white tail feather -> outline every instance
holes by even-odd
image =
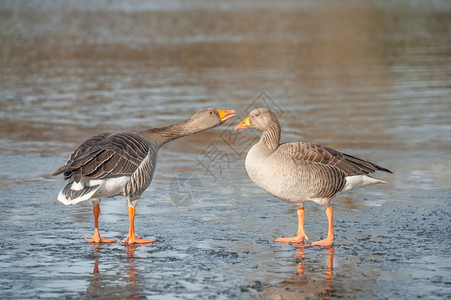
[[[347,191],[362,187],[369,185],[378,184],[385,184],[385,182],[381,180],[371,177],[367,175],[355,175],[351,176],[347,176],[346,179],[346,183],[342,191]]]
[[[91,198],[97,191],[100,186],[96,189],[94,189],[88,193],[85,194],[80,197],[79,197],[72,199],[68,199],[64,190],[66,189],[62,189],[59,194],[57,200],[66,205],[73,205],[83,201],[90,200]]]
[[[76,204],[80,202],[88,200],[108,198],[119,194],[126,184],[130,178],[130,176],[121,176],[121,177],[93,180],[87,180],[83,178],[79,183],[71,182],[66,185],[60,192],[57,199],[62,203],[66,205]]]

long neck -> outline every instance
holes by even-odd
[[[166,143],[171,141],[182,137],[200,132],[206,129],[200,128],[198,122],[191,119],[165,127],[148,129],[138,132],[138,133],[147,139],[155,143],[160,146]]]
[[[260,142],[266,146],[271,152],[273,152],[278,148],[280,141],[280,137],[281,131],[279,123],[275,121],[264,131],[261,137]]]

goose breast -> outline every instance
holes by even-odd
[[[245,167],[252,181],[272,195],[282,200],[293,203],[303,203],[309,201],[313,201],[323,205],[331,198],[343,188],[346,182],[345,175],[341,170],[334,166],[326,164],[299,159],[286,150],[290,147],[283,145],[271,154],[264,145],[257,143],[249,152],[246,158]]]

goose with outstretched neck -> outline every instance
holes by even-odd
[[[275,238],[275,242],[290,243],[300,243],[308,239],[304,229],[304,203],[310,201],[315,202],[325,207],[329,224],[327,237],[323,240],[311,243],[311,245],[326,246],[332,245],[334,240],[333,219],[333,210],[330,204],[332,198],[341,192],[372,184],[385,183],[367,175],[376,171],[393,172],[375,164],[340,152],[328,147],[304,142],[293,142],[280,144],[281,127],[275,114],[267,108],[254,109],[242,122],[235,126],[235,129],[253,128],[262,132],[259,142],[250,149],[246,157],[245,166],[250,179],[268,193],[282,200],[292,203],[297,207],[298,225],[296,237]]]
[[[68,183],[61,191],[58,196],[58,200],[66,205],[73,204],[88,200],[93,204],[95,227],[93,238],[85,238],[86,242],[99,243],[111,243],[116,241],[102,237],[99,232],[98,223],[100,212],[100,203],[102,199],[108,198],[118,195],[123,195],[127,199],[129,218],[129,232],[127,237],[121,241],[126,244],[132,244],[137,243],[142,244],[154,242],[153,240],[136,237],[134,229],[135,208],[141,195],[151,183],[157,160],[157,154],[161,146],[170,141],[206,130],[220,125],[227,120],[235,117],[235,110],[220,110],[210,108],[199,111],[188,120],[166,127],[149,129],[134,133],[102,133],[94,136],[84,142],[71,154],[67,163],[55,171],[53,175],[63,174]]]

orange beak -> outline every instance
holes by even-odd
[[[236,112],[233,110],[220,110],[218,109],[217,111],[219,115],[220,119],[220,120],[222,123],[236,116]]]
[[[234,127],[235,130],[242,129],[250,128],[251,126],[250,122],[249,117],[246,117],[244,120]]]

